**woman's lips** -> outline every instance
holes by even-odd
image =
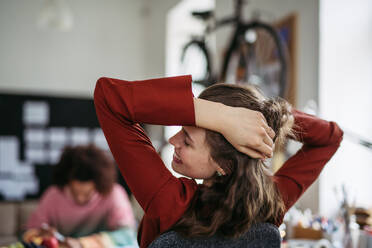
[[[174,153],[173,157],[173,161],[179,164],[183,163],[182,162],[182,159],[181,161],[176,153]]]

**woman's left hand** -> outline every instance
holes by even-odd
[[[265,118],[261,112],[251,110],[246,108],[225,106],[225,113],[220,116],[224,116],[224,124],[221,128],[221,132],[226,139],[239,151],[248,155],[254,158],[261,158],[272,157],[273,153],[273,139],[275,136],[275,132],[268,126]]]
[[[246,108],[238,107],[232,107],[219,103],[197,98],[194,98],[195,120],[196,126],[203,128],[212,130],[221,133],[237,150],[250,156],[253,158],[259,158],[272,157],[273,153],[273,142],[272,140],[275,136],[274,131],[268,126],[265,118],[261,112],[251,110]]]

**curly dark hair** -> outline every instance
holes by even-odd
[[[103,195],[106,195],[110,193],[117,178],[117,170],[113,160],[108,153],[94,145],[90,144],[91,145],[82,145],[73,147],[69,146],[65,147],[62,153],[60,160],[54,169],[53,178],[53,184],[57,185],[61,189],[72,180],[76,180],[84,182],[89,181],[93,181],[98,192]]]
[[[221,134],[210,130],[206,130],[206,143],[210,149],[211,158],[226,172],[226,176],[212,176],[213,183],[210,187],[204,186],[199,188],[192,204],[183,216],[172,229],[187,237],[200,237],[211,236],[215,234],[225,237],[238,237],[244,234],[253,224],[265,222],[279,224],[285,210],[282,198],[273,180],[271,172],[261,160],[253,158],[236,150]],[[265,99],[261,93],[255,88],[228,84],[216,84],[203,91],[199,98],[235,107],[243,107],[261,112],[266,119],[268,124],[276,133],[273,141],[283,142],[288,135],[292,135],[293,117],[290,111],[291,107],[286,101],[279,99]]]

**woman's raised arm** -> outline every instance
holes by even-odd
[[[100,78],[97,82],[94,94],[94,100],[97,116],[112,153],[128,185],[146,213],[150,204],[161,189],[166,189],[165,194],[177,200],[178,195],[186,205],[189,199],[183,195],[192,196],[196,188],[196,184],[192,180],[182,181],[175,179],[164,165],[160,157],[139,123],[170,125],[195,125],[193,98],[191,90],[191,76],[186,76],[138,81],[130,81],[108,78]],[[174,183],[173,187],[165,187],[170,183]]]
[[[109,145],[121,172],[130,188],[145,211],[147,210],[151,201],[162,192],[164,196],[176,198],[177,193],[186,205],[196,189],[196,184],[191,180],[176,180],[166,168],[139,123],[166,125],[198,126],[222,133],[228,141],[234,145],[237,149],[254,157],[271,156],[271,149],[272,141],[270,137],[274,135],[271,129],[267,127],[266,121],[260,113],[243,108],[234,108],[214,102],[193,98],[191,87],[191,76],[181,76],[177,77],[163,78],[131,82],[123,80],[108,78],[100,78],[97,83],[94,95],[94,100],[99,121]]]
[[[274,177],[284,201],[287,210],[291,207],[306,190],[317,178],[325,165],[332,157],[339,147],[343,137],[343,132],[336,123],[323,120],[315,116],[304,113],[293,108],[292,112],[295,120],[295,126],[294,131],[297,140],[303,143],[302,148],[294,155],[287,160],[284,164],[276,173]]]

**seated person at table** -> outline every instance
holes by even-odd
[[[46,224],[53,229],[65,236],[77,238],[104,231],[114,231],[117,233],[118,230],[133,232],[135,224],[135,220],[129,199],[125,191],[119,184],[115,183],[117,178],[116,168],[113,161],[106,152],[93,145],[86,146],[66,147],[63,152],[60,160],[54,170],[54,185],[50,186],[42,196],[39,204],[37,208],[31,215],[26,226],[28,230],[23,236],[25,241],[31,241],[33,236],[37,236],[46,231],[41,227]]]

